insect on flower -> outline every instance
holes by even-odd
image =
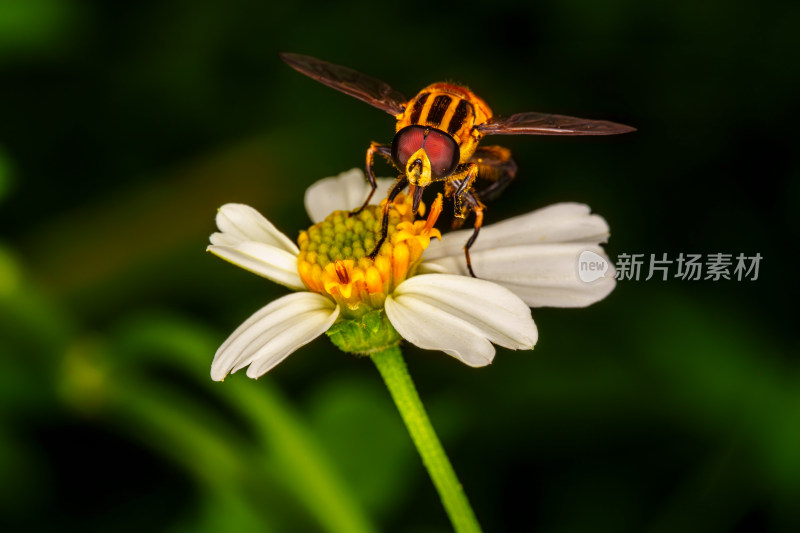
[[[480,199],[490,199],[500,193],[515,176],[517,169],[508,149],[498,146],[477,146],[484,135],[607,135],[631,132],[635,128],[611,122],[532,112],[515,114],[507,117],[495,117],[486,103],[466,87],[441,82],[428,85],[410,100],[384,82],[351,69],[299,54],[283,53],[280,58],[294,69],[328,86],[357,98],[394,116],[397,120],[396,133],[390,146],[372,141],[366,153],[366,175],[372,188],[363,204],[354,214],[361,212],[369,203],[377,187],[372,168],[375,154],[379,154],[395,165],[403,173],[388,193],[388,201],[384,204],[381,235],[369,256],[375,259],[388,234],[388,211],[393,199],[408,186],[413,200],[413,212],[416,213],[424,188],[434,182],[443,181],[445,195],[453,198],[456,220],[465,219],[471,211],[475,213],[474,229],[464,248],[466,263],[470,274],[474,277],[469,251],[476,239],[483,223],[485,206]]]

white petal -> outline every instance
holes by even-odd
[[[572,203],[559,203],[482,228],[479,236],[470,251],[472,253],[487,249],[525,244],[568,242],[598,244],[606,241],[609,235],[609,229],[605,220],[599,215],[590,214],[590,208],[584,204]],[[442,257],[463,255],[463,248],[473,230],[469,229],[445,234],[440,242],[433,241],[425,253],[426,260],[438,259]]]
[[[478,278],[495,282],[511,290],[531,307],[583,307],[605,298],[615,287],[615,271],[613,265],[600,246],[575,243],[555,243],[499,247],[471,253],[473,269]],[[582,281],[578,274],[578,260],[582,252],[589,250],[607,261],[608,270],[603,277],[589,282]],[[434,261],[427,268],[445,268],[448,272],[468,276],[462,249],[458,256],[441,258]]]
[[[602,217],[591,214],[588,206],[575,203],[560,203],[483,228],[479,237],[470,251],[474,271],[479,278],[499,283],[513,291],[530,306],[582,307],[602,299],[612,291],[615,285],[613,266],[598,245],[608,239],[608,225]],[[426,253],[420,272],[440,271],[443,267],[449,273],[468,275],[463,248],[472,231],[466,230],[444,235],[441,242],[432,242]],[[603,257],[610,266],[605,277],[586,283],[578,278],[578,256],[587,249]]]
[[[281,232],[255,209],[247,205],[230,203],[222,206],[217,213],[216,221],[219,229],[222,233],[216,233],[211,236],[211,244],[218,245],[235,246],[236,243],[247,241],[262,242],[284,250],[297,256],[299,251],[294,242]]]
[[[212,363],[211,374],[212,379],[220,381],[229,373],[249,365],[248,376],[259,377],[276,365],[297,349],[311,341],[326,331],[333,323],[339,315],[339,308],[330,300],[316,293],[302,292],[288,295],[276,300],[259,310],[240,326],[219,348]]]
[[[220,232],[216,232],[211,235],[209,239],[212,245],[226,246],[230,247],[234,247],[241,242],[243,242],[241,239],[230,234]]]
[[[440,274],[449,274],[458,273],[457,264],[454,258],[446,258],[432,262],[423,261],[419,266],[417,272],[418,275],[435,273]],[[452,267],[449,260],[452,259]]]
[[[299,276],[297,268],[297,254],[288,252],[283,249],[260,242],[245,241],[238,243],[234,246],[222,245],[213,245],[206,247],[208,251],[242,268],[295,290],[303,290],[304,286]]]
[[[443,351],[474,367],[484,366],[492,362],[495,352],[493,343],[512,349],[532,349],[538,339],[538,333],[527,305],[507,289],[488,281],[466,277],[441,274],[414,276],[400,284],[392,295],[386,299],[385,307],[387,315],[394,327],[408,341],[422,348]]]
[[[335,210],[352,210],[361,206],[369,193],[370,187],[363,171],[355,168],[333,177],[325,178],[316,182],[307,189],[305,195],[305,204],[306,210],[312,222],[317,223],[323,220]],[[377,189],[371,203],[378,204],[387,194],[389,189],[396,180],[389,178],[377,178]]]

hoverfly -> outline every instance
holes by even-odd
[[[453,198],[456,220],[465,219],[471,211],[475,214],[474,229],[464,248],[467,268],[474,278],[469,252],[477,237],[483,223],[485,206],[480,199],[495,196],[515,177],[517,167],[508,149],[498,146],[477,146],[484,135],[609,135],[636,131],[632,127],[611,122],[532,112],[515,114],[507,117],[495,117],[486,103],[466,87],[441,82],[428,85],[410,100],[384,82],[346,67],[300,54],[282,53],[280,58],[294,69],[330,87],[359,99],[394,116],[397,121],[395,136],[390,146],[372,141],[366,153],[366,175],[372,188],[363,205],[354,214],[364,209],[374,195],[377,185],[372,168],[375,154],[381,155],[396,166],[402,174],[389,192],[383,211],[381,235],[370,255],[374,260],[387,236],[389,207],[393,199],[408,186],[413,199],[413,213],[417,212],[424,188],[434,182],[443,181],[445,195]]]

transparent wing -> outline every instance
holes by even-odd
[[[618,134],[635,131],[633,127],[607,121],[592,120],[567,116],[530,112],[516,114],[506,117],[494,117],[485,123],[475,126],[481,133],[487,135],[497,134],[514,135],[607,135]]]
[[[290,53],[280,53],[281,59],[294,69],[330,87],[359,99],[392,115],[396,115],[402,112],[407,99],[400,93],[384,82],[346,67],[334,64],[308,56]]]

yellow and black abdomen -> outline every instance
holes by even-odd
[[[459,148],[460,163],[464,163],[473,155],[481,135],[473,126],[486,122],[491,115],[491,111],[485,103],[466,88],[444,83],[436,83],[425,88],[408,103],[403,113],[398,116],[397,131],[412,125],[417,125],[431,127],[447,133],[455,140]]]

